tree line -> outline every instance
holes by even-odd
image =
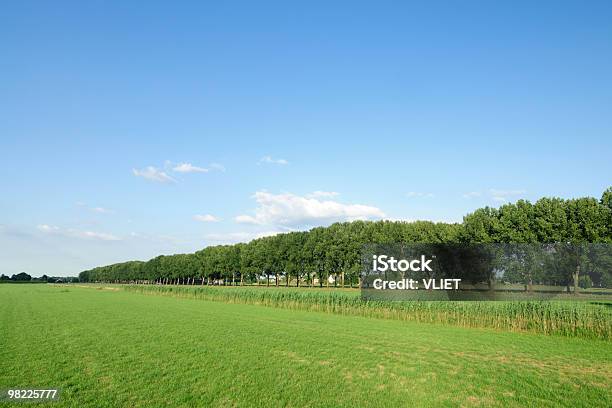
[[[76,277],[51,277],[43,274],[40,278],[33,277],[25,272],[20,272],[19,274],[14,274],[10,277],[4,274],[0,274],[0,283],[24,283],[28,282],[37,283],[75,283],[80,280]]]
[[[483,207],[463,217],[463,223],[380,221],[359,221],[336,223],[326,227],[317,227],[310,230],[285,233],[237,244],[210,246],[191,254],[161,255],[147,261],[131,261],[98,267],[79,273],[79,281],[86,282],[145,283],[207,285],[213,284],[234,285],[252,284],[310,286],[353,286],[358,284],[361,270],[361,251],[364,244],[427,243],[558,243],[571,244],[612,242],[612,186],[598,199],[591,197],[573,199],[543,198],[534,203],[524,200],[503,205],[498,208]]]

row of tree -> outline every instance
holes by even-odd
[[[67,282],[71,283],[78,282],[80,278],[74,277],[50,277],[46,275],[42,275],[40,278],[33,277],[25,272],[21,272],[17,274],[14,274],[10,277],[4,274],[0,275],[0,281],[5,283],[12,282],[18,283],[31,282],[36,283],[41,282],[62,283]]]
[[[485,207],[465,216],[462,223],[435,223],[427,221],[405,222],[380,221],[376,222],[360,221],[337,223],[327,227],[317,227],[308,231],[292,232],[232,245],[209,246],[192,254],[161,255],[148,261],[131,261],[93,268],[79,273],[79,280],[86,282],[128,282],[174,284],[238,284],[331,285],[358,285],[361,272],[361,255],[364,244],[422,243],[612,243],[612,186],[604,192],[601,199],[589,198],[570,199],[542,198],[533,204],[523,200],[496,208]]]

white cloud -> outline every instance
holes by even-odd
[[[220,221],[220,219],[210,214],[207,214],[203,215],[196,215],[192,218],[194,218],[194,220],[202,222],[216,222]]]
[[[211,163],[209,166],[210,169],[219,171],[224,172],[226,171],[226,169],[222,164],[218,163]]]
[[[93,239],[107,241],[119,241],[122,239],[112,234],[89,231],[83,231],[69,230],[69,233],[76,237],[89,239]]]
[[[154,234],[140,233],[135,231],[131,231],[129,235],[133,239],[145,241],[150,242],[162,243],[175,244],[180,244],[181,240],[175,236],[158,234]]]
[[[279,159],[275,159],[270,156],[264,156],[259,160],[258,165],[263,163],[266,164],[271,164],[286,165],[290,163],[286,160],[281,158]]]
[[[463,198],[469,199],[479,197],[481,196],[481,194],[480,192],[472,191],[473,192],[469,192],[462,194]]]
[[[44,232],[56,232],[60,230],[60,228],[59,227],[45,224],[41,224],[37,226],[37,229]]]
[[[85,202],[79,201],[75,203],[78,207],[85,208],[93,212],[101,214],[114,214],[114,211],[110,209],[102,207],[88,207],[88,206]]]
[[[151,181],[163,183],[174,183],[177,181],[167,174],[167,173],[152,166],[147,166],[146,168],[138,170],[139,169],[133,169],[133,173],[135,176],[142,177]]]
[[[358,204],[344,204],[339,202],[299,196],[290,193],[278,194],[273,194],[261,190],[253,195],[259,206],[255,211],[255,216],[241,215],[235,218],[236,222],[264,225],[286,226],[308,226],[342,221],[381,219],[385,217],[384,212],[376,207]]]
[[[240,215],[235,217],[235,221],[239,223],[254,224],[259,224],[260,222],[254,217],[247,215]]]
[[[95,207],[90,209],[92,210],[92,211],[97,213],[104,214],[111,214],[115,212],[111,210],[103,207]]]
[[[410,198],[430,198],[434,197],[434,194],[429,192],[416,192],[412,191],[407,193],[406,192],[406,196]]]
[[[184,173],[205,173],[209,171],[207,168],[204,168],[192,165],[191,163],[179,163],[171,169],[175,172]]]
[[[306,196],[309,198],[329,198],[338,196],[340,194],[337,192],[332,192],[334,191],[329,192],[325,191],[319,191],[319,190],[311,193]]]
[[[47,233],[51,233],[73,238],[88,239],[100,240],[105,241],[120,241],[121,238],[111,234],[107,233],[98,232],[90,231],[84,231],[73,229],[63,229],[59,227],[46,224],[41,224],[37,226],[37,230]]]
[[[505,202],[512,196],[516,196],[521,195],[526,193],[526,191],[524,190],[508,190],[490,189],[489,191],[491,195],[493,200],[499,202]]]

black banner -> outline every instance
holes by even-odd
[[[362,253],[362,267],[361,292],[363,300],[546,300],[550,299],[585,300],[612,300],[612,244],[430,244],[416,243],[412,244],[372,244],[364,246]]]

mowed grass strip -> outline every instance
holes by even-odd
[[[0,387],[63,388],[62,400],[52,406],[139,407],[162,406],[348,406],[612,406],[612,346],[608,341],[557,337],[454,327],[247,305],[158,296],[147,296],[131,292],[42,285],[0,285]]]

